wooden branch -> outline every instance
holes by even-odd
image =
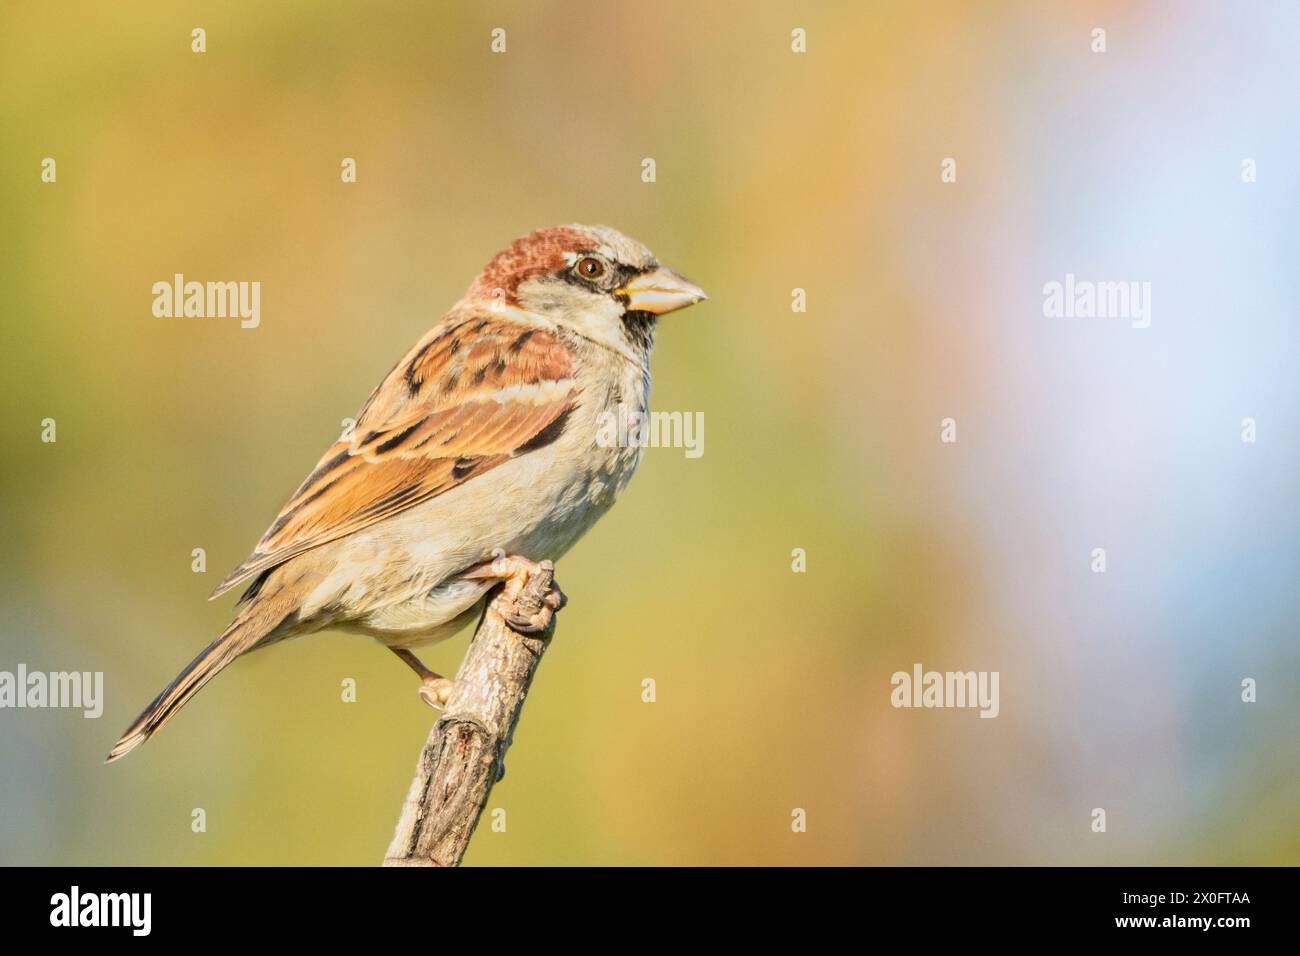
[[[512,629],[505,619],[513,614],[527,618],[542,608],[542,600],[552,586],[553,565],[548,561],[538,566],[540,573],[532,573],[516,601],[510,602],[502,588],[489,600],[455,679],[451,696],[422,749],[384,866],[458,866],[494,784],[504,775],[504,760],[529,687],[555,627],[553,616],[545,631],[527,635]]]

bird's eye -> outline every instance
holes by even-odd
[[[597,279],[604,275],[606,268],[605,264],[599,259],[591,256],[587,256],[579,260],[575,267],[577,274],[586,279],[592,280]]]

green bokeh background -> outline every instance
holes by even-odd
[[[492,252],[542,224],[603,221],[639,238],[710,292],[712,301],[664,321],[654,357],[653,408],[705,413],[705,455],[651,449],[621,503],[560,565],[569,599],[490,806],[507,809],[506,833],[478,832],[468,864],[1297,863],[1295,704],[1275,682],[1247,718],[1234,694],[1238,673],[1276,673],[1294,691],[1293,600],[1281,585],[1274,617],[1240,637],[1245,660],[1214,688],[1202,668],[1166,671],[1170,620],[1130,629],[1124,649],[1092,640],[1109,598],[1086,572],[1090,537],[1038,520],[1054,507],[1052,480],[1033,468],[1070,438],[1018,441],[1026,405],[1054,411],[1030,351],[1054,346],[998,323],[1018,308],[1035,329],[1038,284],[1065,269],[1031,266],[1034,250],[1057,225],[1042,209],[1059,187],[1039,167],[1063,101],[1120,97],[1091,87],[1087,31],[1103,17],[1116,40],[1109,83],[1177,47],[1141,5],[758,3],[7,4],[0,18],[4,460],[0,667],[105,672],[106,713],[0,711],[0,862],[94,864],[372,864],[381,860],[431,718],[407,669],[367,639],[327,632],[237,661],[143,750],[108,768],[100,760],[125,724],[229,619],[231,600],[205,601],[387,369],[458,297]],[[889,675],[913,665],[1002,672],[1002,716],[891,709]],[[153,319],[150,287],[179,271],[188,278],[262,282],[262,327],[243,331],[234,320]],[[466,636],[425,652],[431,667],[454,673]],[[1105,683],[1114,653],[1148,697]],[[944,416],[972,423],[954,448],[937,441]],[[1197,748],[1196,719],[1224,735],[1209,753]],[[960,183],[939,183],[939,159],[960,156]],[[1112,814],[1107,836],[1088,831],[1094,806]],[[808,289],[808,313],[790,313],[791,288]],[[359,183],[340,183],[341,158],[357,159]],[[808,29],[808,54],[790,52],[792,27]],[[57,159],[57,184],[39,182],[44,156]],[[57,419],[57,444],[38,441],[43,418]],[[495,26],[507,29],[507,54],[488,51]],[[807,549],[808,573],[791,573],[791,549]],[[193,27],[207,29],[207,53],[189,51]],[[657,160],[657,183],[640,182],[642,158]],[[207,549],[208,573],[190,571],[194,547]],[[1182,28],[1214,36],[1213,13]],[[360,699],[342,704],[339,682],[351,677]],[[791,832],[792,809],[807,810],[807,833]],[[206,810],[207,833],[190,832],[194,807]],[[657,681],[657,703],[641,702],[643,679]],[[1099,175],[1123,175],[1099,150]]]

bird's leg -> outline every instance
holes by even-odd
[[[440,710],[449,700],[453,686],[452,681],[426,667],[411,651],[405,649],[389,648],[421,677],[421,684],[419,695],[429,705]]]
[[[504,581],[504,594],[507,611],[504,618],[512,629],[525,634],[540,633],[548,628],[555,613],[567,603],[567,599],[554,579],[554,566],[550,560],[537,563],[521,557],[501,555],[464,573],[463,577],[477,579],[499,579]]]

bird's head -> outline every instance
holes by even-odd
[[[649,347],[656,317],[708,298],[701,288],[661,264],[646,246],[607,226],[570,225],[540,229],[517,240],[492,258],[472,287],[467,297],[524,309],[597,341]]]

